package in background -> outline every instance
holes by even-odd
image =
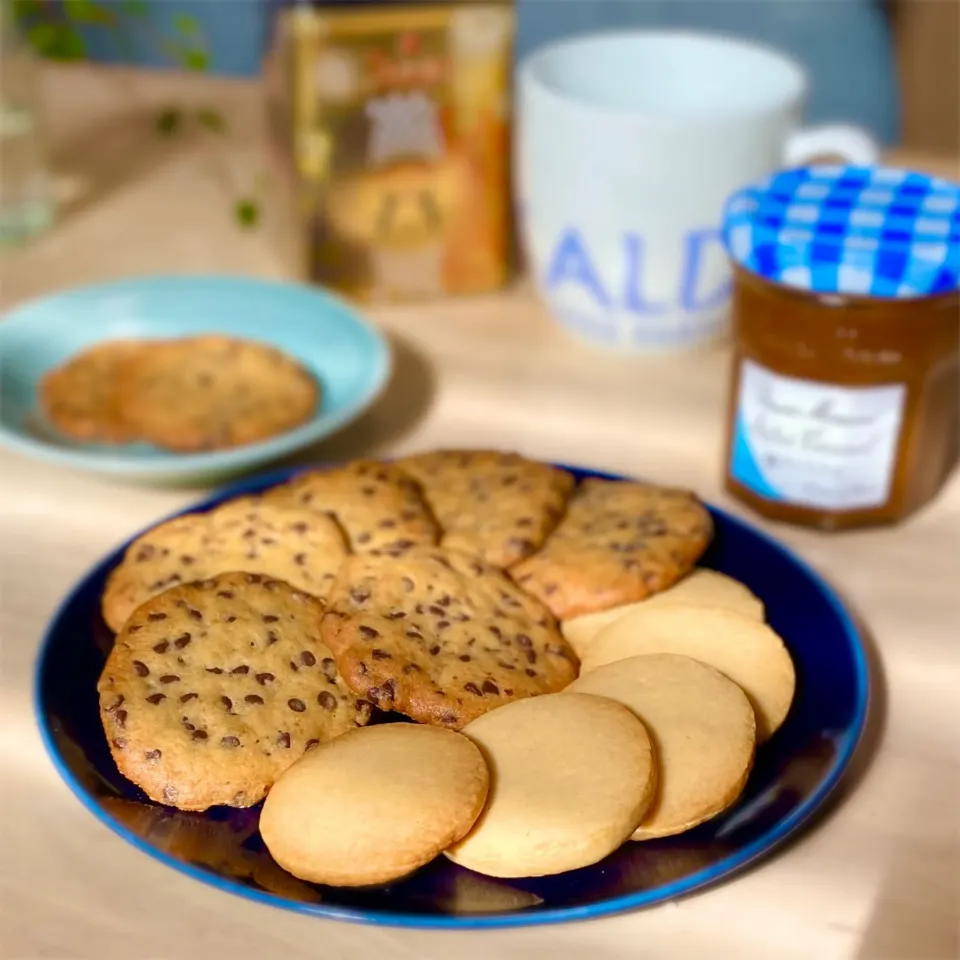
[[[267,74],[272,124],[292,180],[302,271],[316,282],[363,301],[388,301],[491,290],[504,284],[510,268],[509,129],[510,79],[514,12],[507,2],[463,2],[416,5],[394,3],[341,6],[301,5],[280,11]]]

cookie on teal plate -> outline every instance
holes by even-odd
[[[63,465],[147,483],[203,483],[248,470],[299,451],[344,427],[373,403],[388,382],[391,364],[390,347],[381,332],[347,303],[320,290],[294,284],[228,276],[143,277],[74,289],[20,305],[0,320],[0,444],[24,454]],[[294,429],[261,442],[223,450],[179,455],[141,442],[118,445],[79,442],[61,434],[44,420],[38,406],[38,386],[46,372],[93,344],[116,339],[153,339],[190,336],[213,333],[259,341],[276,347],[303,365],[318,381],[321,399],[313,418]]]

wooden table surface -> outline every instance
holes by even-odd
[[[0,456],[0,770],[4,784],[0,884],[0,956],[14,960],[48,957],[106,960],[239,960],[382,957],[398,960],[697,958],[936,960],[960,956],[960,657],[960,476],[920,515],[898,528],[837,536],[767,525],[830,579],[869,626],[876,663],[876,706],[865,745],[831,815],[774,857],[731,882],[677,904],[603,920],[554,927],[463,933],[368,928],[312,919],[242,901],[184,877],[135,851],[88,814],[60,781],[42,748],[31,708],[31,677],[39,636],[63,594],[100,556],[137,528],[197,497],[198,491],[139,489],[4,454]],[[529,292],[520,288],[499,296],[373,311],[395,339],[398,372],[384,400],[360,422],[310,453],[325,458],[457,444],[516,448],[533,455],[617,470],[694,487],[710,500],[741,513],[720,490],[721,448],[727,350],[722,346],[652,360],[593,353],[563,336]],[[50,70],[48,103],[66,213],[56,231],[0,261],[0,308],[72,284],[139,274],[178,271],[283,276],[287,272],[265,230],[242,232],[230,220],[229,182],[243,186],[261,160],[256,92],[244,84],[81,68]],[[223,104],[236,138],[218,149],[189,138],[160,141],[149,119],[170,101]],[[903,161],[958,177],[958,163],[914,156]],[[218,151],[228,175],[214,176],[210,157]]]

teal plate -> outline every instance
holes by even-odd
[[[391,365],[389,345],[379,330],[346,303],[317,289],[284,283],[227,276],[172,276],[133,279],[71,290],[24,304],[7,314],[0,323],[0,444],[28,455],[72,467],[150,483],[201,483],[243,472],[301,450],[340,429],[369,407],[387,384]],[[76,442],[62,435],[42,420],[36,404],[38,383],[46,371],[97,342],[117,338],[165,338],[213,332],[256,340],[275,346],[303,364],[319,380],[322,400],[313,418],[296,429],[262,442],[220,451],[181,455],[141,443],[117,446]]]

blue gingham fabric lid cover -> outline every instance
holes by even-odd
[[[733,195],[726,203],[723,221],[724,242],[734,262],[767,280],[806,291],[892,298],[926,296],[960,289],[960,185],[914,172],[882,167],[811,166],[780,172]]]

